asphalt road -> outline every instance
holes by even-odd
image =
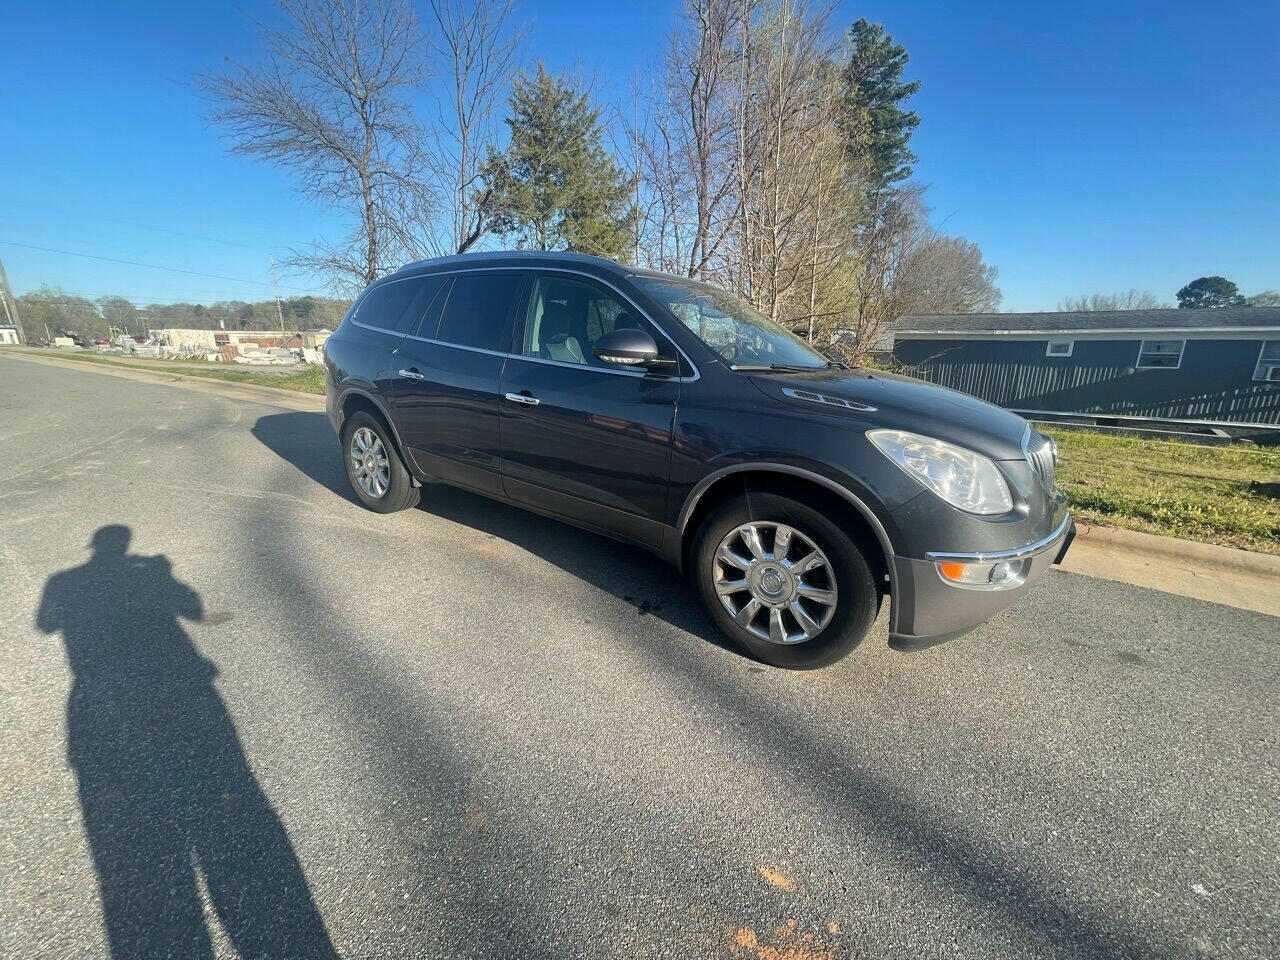
[[[835,957],[1276,956],[1280,933],[1280,619],[1057,571],[1027,601],[966,638],[916,654],[887,649],[883,622],[853,657],[826,671],[796,674],[761,667],[720,644],[685,582],[649,555],[462,492],[429,487],[421,509],[382,518],[349,500],[336,442],[322,414],[0,357],[0,956],[11,957],[729,957],[800,960]]]

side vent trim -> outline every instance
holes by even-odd
[[[867,404],[830,396],[812,391],[788,387],[783,387],[782,392],[789,397],[826,406],[836,406],[860,412],[875,412],[878,408]]]

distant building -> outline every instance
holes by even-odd
[[[0,344],[11,344],[15,345],[19,343],[17,328],[13,325],[0,325]]]
[[[893,357],[916,375],[1022,413],[1087,413],[1232,423],[1280,425],[1280,307],[1130,310],[1124,311],[938,315],[904,317],[893,331]]]
[[[270,347],[275,346],[320,349],[330,334],[330,330],[293,332],[282,333],[278,330],[243,330],[229,331],[214,329],[176,328],[163,328],[150,330],[151,336],[159,343],[180,352],[194,353],[203,351],[214,352],[225,346],[239,347],[246,346]]]

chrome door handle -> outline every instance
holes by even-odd
[[[401,369],[398,372],[400,377],[412,380],[421,381],[425,379],[425,375],[413,370]]]
[[[540,404],[540,400],[532,396],[525,394],[509,392],[505,394],[506,399],[515,402],[531,406]]]

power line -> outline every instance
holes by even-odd
[[[69,299],[81,299],[94,303],[103,298],[120,297],[131,302],[139,309],[152,305],[171,306],[180,304],[203,305],[208,306],[215,303],[228,303],[235,302],[256,304],[273,302],[273,298],[268,295],[251,294],[237,297],[218,296],[214,298],[207,295],[199,296],[190,291],[184,293],[142,294],[113,289],[97,294],[82,293],[73,291],[62,291],[52,294],[42,294],[37,288],[16,296],[17,300],[32,300],[44,302],[59,302]],[[312,292],[298,295],[300,297],[309,296],[319,300],[328,300],[350,302],[348,298],[334,297],[329,294]]]
[[[268,303],[274,305],[273,297],[262,297],[260,301],[234,297],[225,297],[218,300],[202,300],[172,296],[156,297],[139,297],[126,293],[106,293],[96,296],[80,293],[43,294],[30,291],[13,298],[17,302],[62,303],[70,301],[85,301],[94,305],[105,297],[121,297],[133,304],[134,310],[148,310],[152,307],[167,308],[182,306],[201,306],[210,310],[220,303],[247,303],[253,307]],[[324,293],[299,294],[298,298],[311,297],[315,300],[342,303],[352,302],[342,297],[331,297]],[[294,297],[284,297],[282,302],[287,303]]]
[[[72,211],[54,209],[51,212],[73,217],[126,226],[133,230],[155,232],[249,250],[257,250],[262,248],[264,244],[249,244],[239,241],[234,241],[206,235],[174,230],[169,228],[87,212],[82,210]]]
[[[146,268],[212,279],[265,286],[273,286],[271,282],[219,275],[166,266],[64,250],[0,239],[0,244],[55,254],[91,259],[99,261]],[[286,289],[307,292],[306,288],[287,286]]]

